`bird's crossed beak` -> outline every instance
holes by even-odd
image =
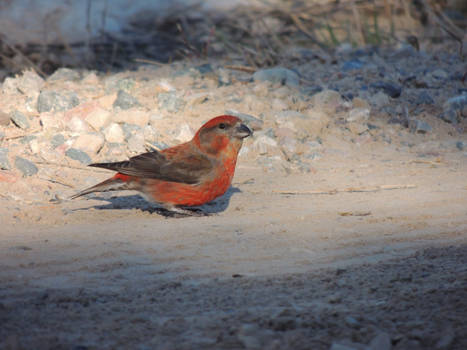
[[[238,125],[235,130],[235,137],[242,139],[247,137],[253,134],[253,131],[244,124],[243,123],[239,125]]]

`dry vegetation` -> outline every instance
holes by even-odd
[[[328,51],[345,43],[356,47],[368,45],[385,46],[408,42],[417,48],[421,45],[428,47],[449,41],[461,48],[465,28],[465,5],[462,1],[422,0],[385,0],[363,1],[354,0],[332,1],[328,0],[316,1],[272,1],[264,0],[259,7],[239,7],[233,11],[209,13],[200,11],[200,6],[177,8],[163,18],[158,18],[149,13],[128,24],[123,33],[119,34],[104,32],[98,37],[80,42],[68,42],[64,35],[59,42],[11,44],[13,40],[0,33],[0,78],[31,67],[44,77],[62,66],[96,68],[105,71],[132,68],[142,62],[168,62],[182,58],[201,57],[215,57],[230,58],[234,64],[248,65],[252,69],[265,66],[286,65],[291,56],[286,54],[292,48],[312,49],[324,60],[328,59]]]

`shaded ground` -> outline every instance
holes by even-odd
[[[361,349],[375,338],[389,336],[393,349],[464,349],[467,345],[465,322],[467,306],[467,204],[464,155],[446,152],[440,161],[414,162],[413,155],[380,149],[372,151],[330,156],[317,165],[313,175],[291,174],[285,179],[262,171],[246,160],[240,166],[233,186],[240,190],[230,191],[228,207],[224,197],[216,203],[221,209],[217,215],[199,218],[169,219],[143,211],[144,203],[131,195],[125,200],[86,200],[62,203],[42,210],[31,204],[17,227],[8,226],[1,236],[0,313],[2,348],[21,349],[100,349],[123,348],[148,349],[262,349],[327,349],[333,344],[347,344],[352,349]],[[372,188],[377,185],[414,185],[409,188],[368,192],[346,192],[334,194],[312,194],[317,190]],[[294,195],[281,195],[281,191],[298,192]]]

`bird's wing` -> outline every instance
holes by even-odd
[[[157,151],[153,151],[133,157],[126,161],[110,163],[98,163],[90,164],[90,166],[104,168],[117,171],[122,174],[137,177],[157,179],[167,181],[191,184],[199,183],[203,177],[209,174],[213,168],[213,163],[208,157],[200,153],[187,153],[180,152],[177,157],[167,157],[162,153]]]

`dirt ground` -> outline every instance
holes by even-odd
[[[447,151],[423,157],[395,146],[372,143],[370,147],[326,149],[326,157],[316,163],[311,173],[278,176],[277,172],[266,172],[245,157],[240,159],[232,189],[214,204],[204,208],[213,214],[206,217],[168,218],[147,210],[145,202],[134,194],[109,195],[55,204],[30,204],[20,210],[4,205],[0,213],[3,224],[0,245],[0,349],[325,349],[404,349],[467,349],[467,343],[467,163],[462,152]],[[107,173],[97,172],[92,174],[96,182],[106,177]]]

